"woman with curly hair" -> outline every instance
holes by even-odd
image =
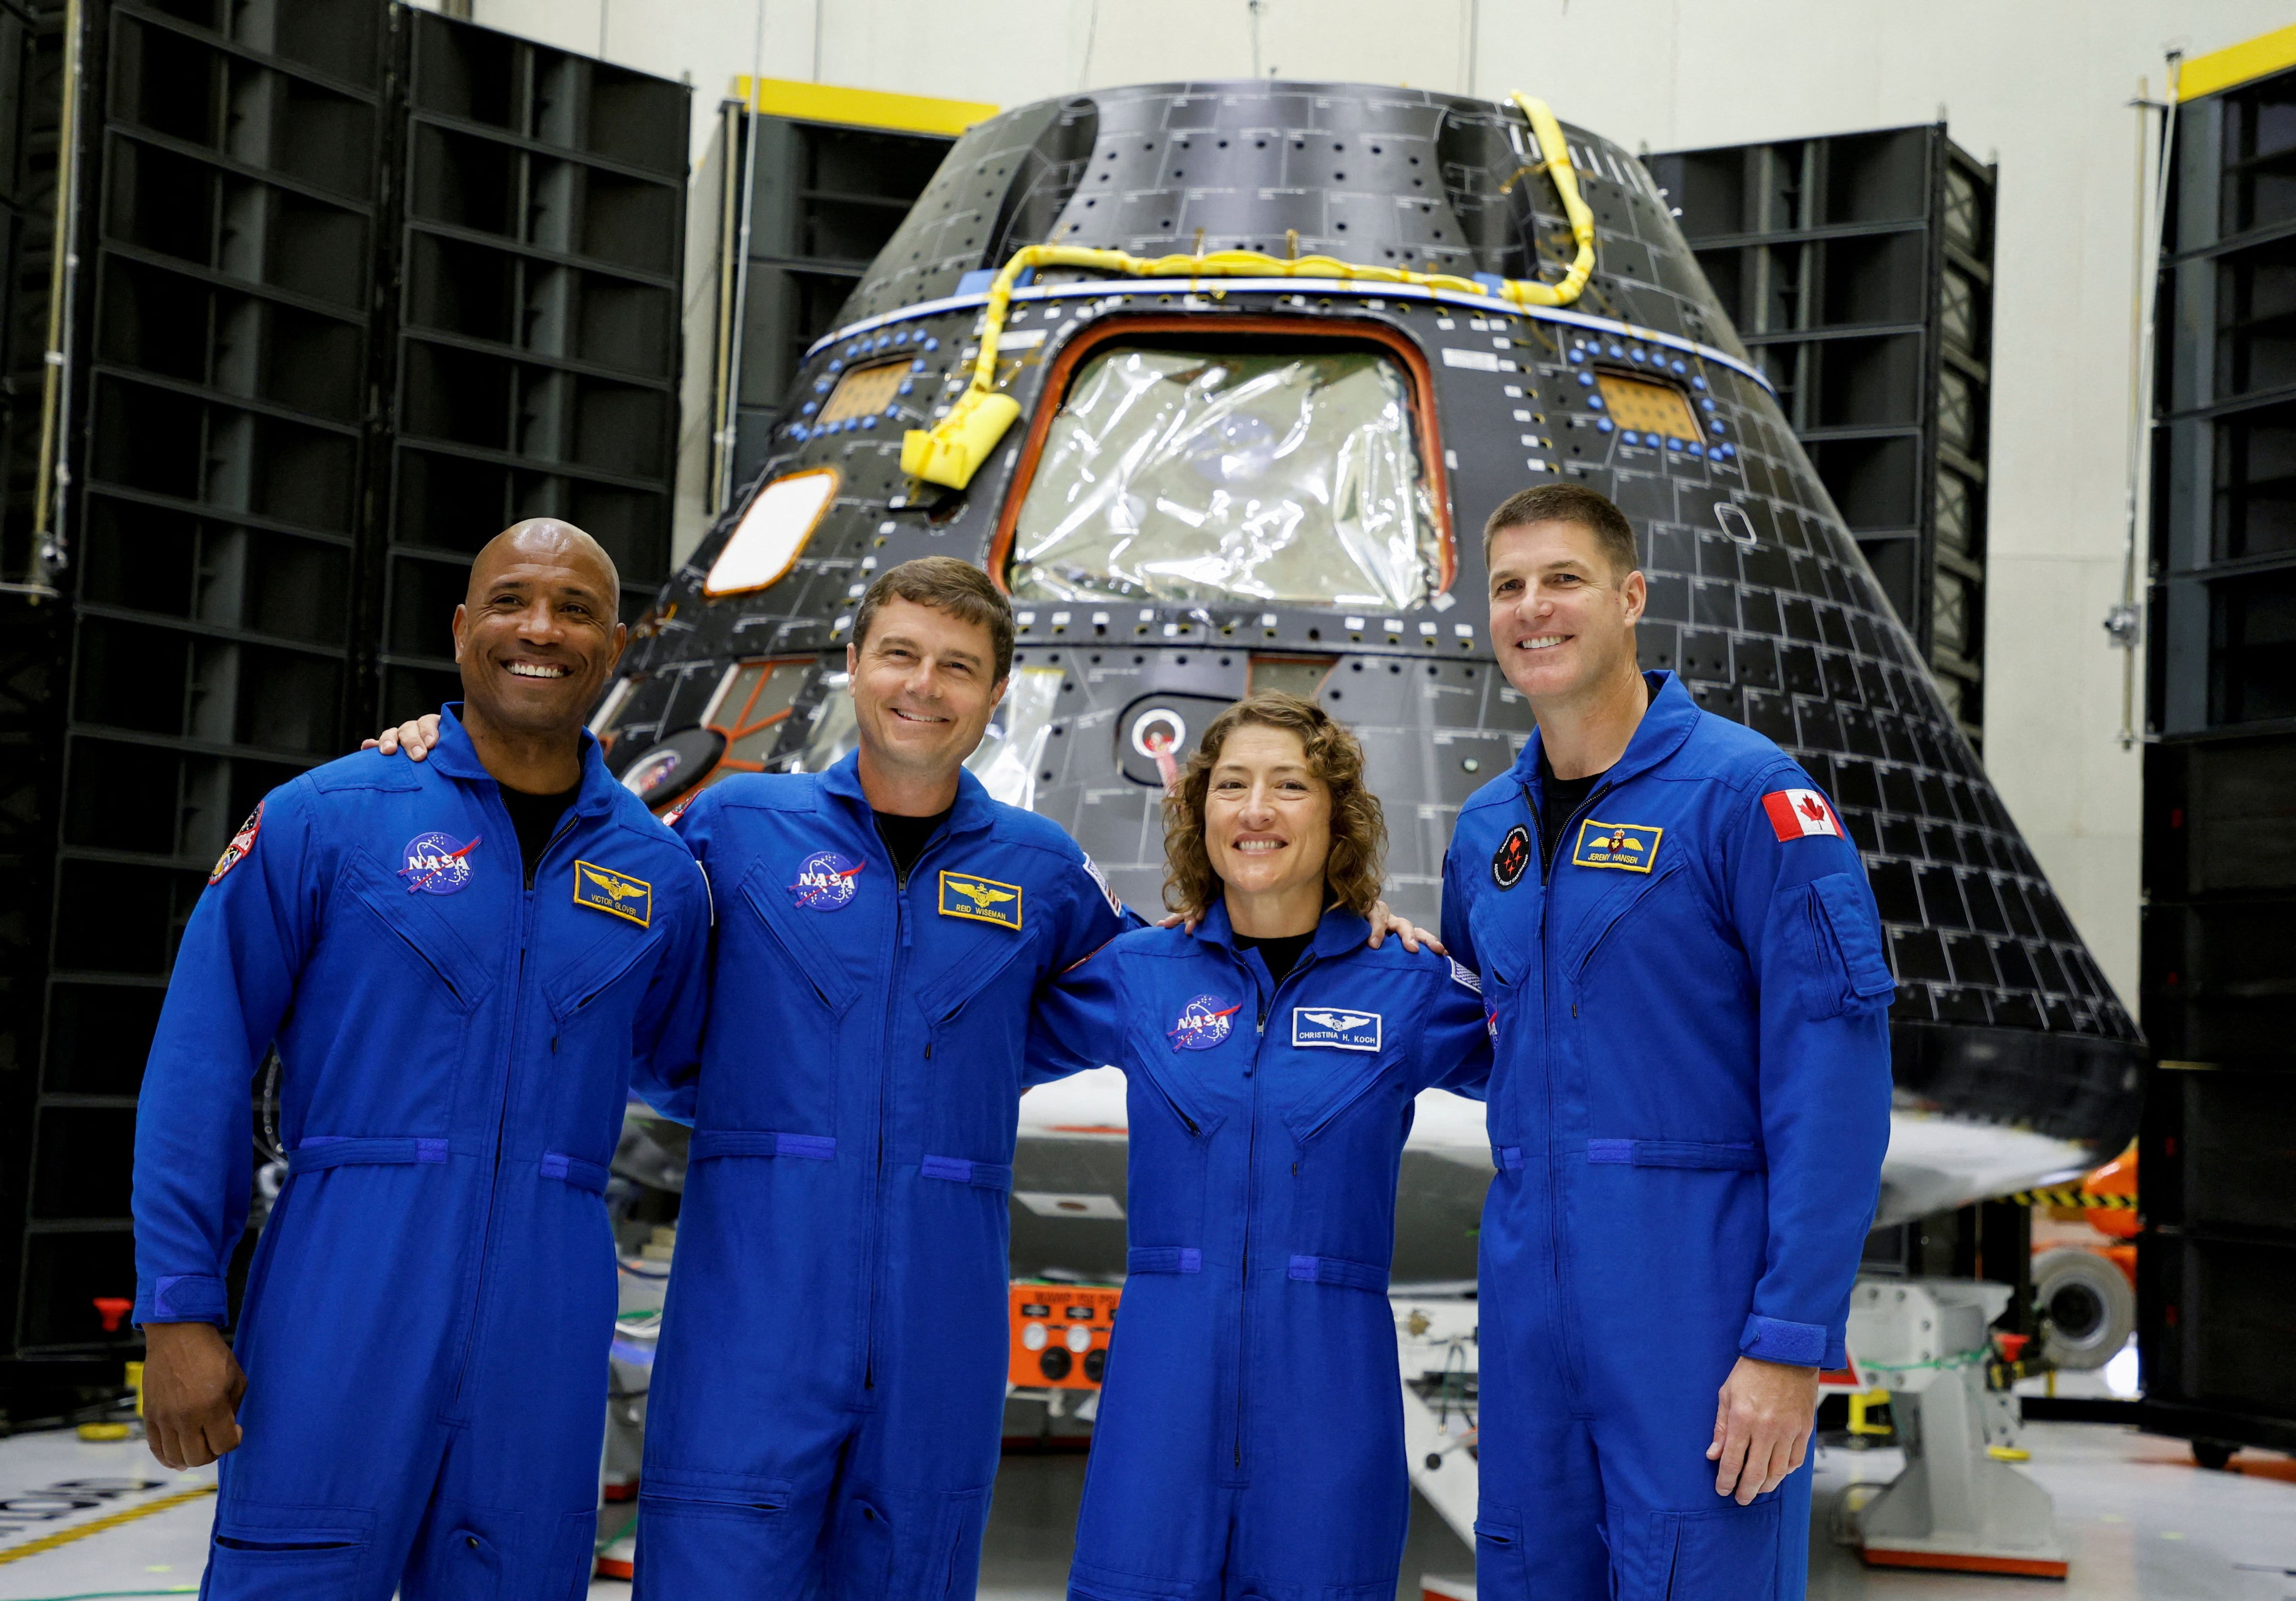
[[[1125,934],[1070,970],[1038,1008],[1030,1041],[1032,1082],[1110,1062],[1128,1076],[1130,1270],[1101,1400],[1069,1589],[1072,1601],[1204,1601],[1253,1595],[1301,1601],[1384,1601],[1394,1595],[1410,1497],[1388,1278],[1400,1152],[1420,1090],[1437,1085],[1480,1094],[1491,1054],[1475,975],[1434,952],[1367,946],[1365,915],[1380,891],[1385,828],[1355,736],[1307,699],[1269,691],[1242,700],[1215,719],[1166,800],[1167,902],[1189,925]]]

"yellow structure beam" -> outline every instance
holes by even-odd
[[[2177,99],[2185,101],[2215,93],[2296,66],[2296,24],[2181,63],[2177,84]]]
[[[758,113],[793,119],[842,124],[955,136],[996,114],[1000,108],[993,104],[897,94],[809,82],[741,75],[734,79],[730,94]]]

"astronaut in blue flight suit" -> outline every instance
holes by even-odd
[[[999,1450],[1007,1333],[1008,1197],[1028,1016],[1041,984],[1136,922],[1080,850],[1054,822],[992,799],[961,764],[978,744],[1010,670],[1010,607],[978,568],[938,557],[882,574],[859,608],[848,660],[861,747],[825,772],[735,776],[701,793],[676,826],[716,886],[718,912],[709,1013],[677,1248],[651,1394],[638,1532],[637,1593],[667,1601],[756,1596],[971,1597]]]
[[[133,1197],[148,1423],[154,1454],[176,1468],[224,1458],[204,1597],[334,1601],[488,1596],[556,1600],[578,1592],[590,1566],[615,1281],[603,1188],[631,1083],[668,1103],[675,1093],[658,1072],[692,1063],[702,1016],[709,893],[689,854],[606,770],[580,722],[622,647],[611,560],[579,529],[540,519],[516,526],[480,552],[453,627],[466,698],[425,767],[363,753],[319,767],[267,794],[224,853],[184,935],[139,1098]],[[275,1045],[288,1175],[254,1254],[235,1345],[226,1347],[226,1276],[250,1209],[250,1082]]]
[[[1031,1082],[1112,1062],[1128,1074],[1129,1275],[1101,1397],[1070,1581],[1070,1601],[1215,1601],[1254,1596],[1296,1601],[1388,1601],[1394,1594],[1410,1503],[1393,1317],[1387,1297],[1399,1158],[1420,1090],[1437,1085],[1476,1092],[1491,1064],[1482,999],[1472,972],[1432,952],[1365,946],[1363,914],[1380,886],[1383,828],[1355,738],[1311,702],[1274,691],[1248,698],[1212,722],[1168,806],[1169,882],[1193,928],[1143,929],[1119,938],[1062,976],[1040,1004],[1031,1038]]]
[[[1818,786],[1769,739],[1700,708],[1670,674],[1636,672],[1633,627],[1644,599],[1630,527],[1606,499],[1576,485],[1525,490],[1494,512],[1486,532],[1493,642],[1508,679],[1529,698],[1539,725],[1515,766],[1464,805],[1446,863],[1442,931],[1452,955],[1480,972],[1496,1036],[1488,1119],[1496,1167],[1480,1234],[1480,1486],[1477,1588],[1488,1601],[1552,1596],[1572,1601],[1800,1601],[1806,1580],[1809,1435],[1820,1369],[1841,1365],[1849,1295],[1877,1198],[1890,1090],[1886,1010],[1894,991],[1860,857]]]

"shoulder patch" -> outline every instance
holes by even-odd
[[[257,805],[229,842],[216,863],[208,882],[211,886],[217,882],[253,849],[260,829],[265,803],[259,799]]]
[[[1083,868],[1098,887],[1112,912],[1121,918],[1123,907],[1109,879],[1087,853],[1082,855]]]
[[[1452,980],[1479,994],[1483,992],[1479,975],[1455,959],[1447,958]]]
[[[1779,842],[1819,836],[1842,837],[1843,832],[1837,816],[1823,796],[1810,788],[1790,788],[1766,793],[1761,803]]]

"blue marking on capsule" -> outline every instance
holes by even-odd
[[[1577,376],[1578,382],[1583,387],[1592,387],[1595,382],[1594,375],[1590,372],[1581,371]]]
[[[808,437],[808,429],[802,423],[791,423],[786,430],[792,438],[801,441]]]
[[[1692,386],[1695,390],[1704,391],[1708,387],[1707,383],[1702,375],[1692,377]]]
[[[1722,420],[1717,418],[1710,421],[1710,427],[1712,431],[1718,434],[1727,431],[1727,424]]]
[[[1635,348],[1628,351],[1629,359],[1637,363],[1643,363],[1647,359],[1645,352],[1639,348]]]
[[[1705,453],[1704,446],[1694,441],[1688,444],[1687,448],[1690,454],[1702,457]]]
[[[1601,410],[1605,409],[1605,404],[1602,396],[1598,395],[1594,395],[1587,397],[1587,404],[1591,409]]]
[[[922,358],[913,359],[911,365],[911,372],[922,372],[925,370],[927,363]]]
[[[928,352],[936,351],[939,347],[939,342],[936,337],[929,337],[924,339],[923,348]]]
[[[1568,352],[1568,360],[1572,363],[1583,363],[1586,358],[1584,348],[1575,347]]]
[[[815,401],[808,401],[800,408],[800,415],[810,416],[814,414],[818,407],[818,403]]]
[[[1671,370],[1677,374],[1682,374],[1687,372],[1686,364],[1679,359],[1676,359],[1671,362]]]
[[[1714,413],[1718,408],[1718,404],[1711,396],[1702,398],[1700,404],[1702,409],[1709,413]]]
[[[833,359],[828,363],[827,371],[832,373],[836,373],[842,371],[844,363],[840,359]]]
[[[1623,358],[1625,352],[1620,345],[1613,343],[1608,347],[1608,354],[1614,359]]]
[[[1632,445],[1639,443],[1639,437],[1636,432],[1629,429],[1620,434],[1621,442],[1627,445]]]
[[[879,419],[876,415],[873,414],[858,420],[859,425],[862,429],[873,430],[878,425]]]
[[[1599,432],[1606,434],[1612,431],[1614,424],[1608,418],[1597,418],[1595,427]]]
[[[814,386],[815,393],[818,395],[826,395],[832,387],[826,379],[816,380]]]
[[[897,393],[906,396],[912,393],[914,388],[914,380],[905,379],[899,385]]]

